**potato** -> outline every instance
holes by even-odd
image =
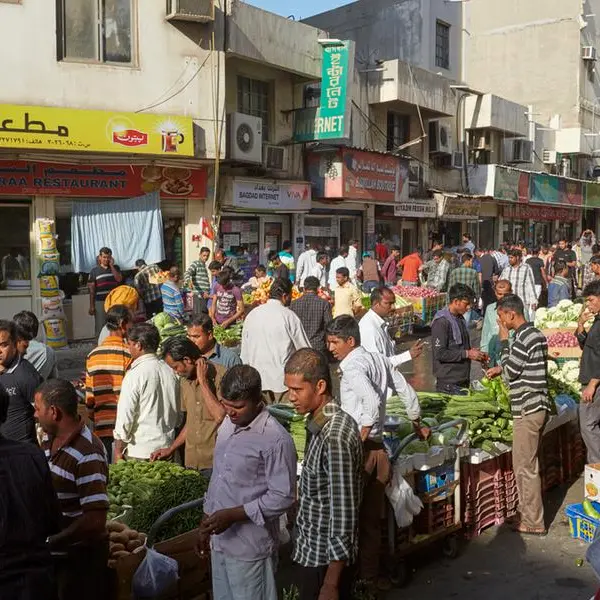
[[[126,535],[127,534],[114,532],[109,535],[109,540],[114,543],[117,543],[122,544],[125,546],[129,540],[128,536]]]
[[[117,561],[116,559],[115,559],[109,559],[107,563],[108,568],[114,569],[115,567],[116,569]]]
[[[142,542],[137,539],[132,539],[127,543],[126,548],[128,551],[132,552],[137,548],[141,547],[142,546]]]
[[[122,523],[112,520],[111,521],[107,521],[106,527],[109,532],[114,532],[118,533],[124,531],[127,527]]]
[[[117,559],[129,556],[131,555],[131,553],[127,551],[116,551],[118,552],[114,552],[112,555],[113,558]]]
[[[120,543],[110,543],[109,546],[109,552],[111,556],[116,552],[121,551],[125,551],[126,549],[124,545]]]

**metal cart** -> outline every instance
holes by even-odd
[[[450,499],[448,506],[452,503],[452,513],[448,518],[444,518],[441,526],[426,534],[415,534],[414,525],[401,529],[397,527],[392,506],[388,502],[386,519],[388,548],[386,560],[390,577],[396,585],[402,586],[408,581],[410,571],[406,562],[407,557],[436,542],[443,542],[442,552],[447,558],[455,558],[459,551],[458,532],[462,529],[461,516],[460,463],[460,448],[465,444],[468,428],[468,422],[462,418],[432,428],[432,433],[438,433],[451,428],[460,428],[457,437],[450,443],[452,456],[444,464],[453,464],[454,472],[451,481],[430,491],[418,494],[425,506],[424,511],[432,510],[428,505]],[[417,434],[411,434],[393,448],[390,458],[393,466],[399,458],[403,449],[412,442],[418,440]],[[397,425],[397,420],[391,418],[386,422],[385,431],[392,432]],[[415,476],[425,471],[415,470],[410,475]]]

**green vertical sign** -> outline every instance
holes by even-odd
[[[348,138],[350,134],[350,118],[348,109],[351,96],[349,88],[352,80],[354,65],[354,45],[350,40],[337,43],[326,43],[323,47],[321,94],[320,106],[316,109],[307,109],[296,111],[295,117],[293,141],[298,142],[305,142],[335,139]]]

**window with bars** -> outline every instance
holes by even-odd
[[[446,69],[450,69],[450,25],[438,20],[436,23],[436,66]]]
[[[59,60],[75,60],[104,63],[133,64],[133,4],[135,0],[57,0],[57,43]]]
[[[394,112],[387,112],[387,139],[386,150],[391,151],[408,142],[410,133],[410,117],[406,115],[402,115]]]
[[[263,140],[268,141],[270,138],[270,116],[271,112],[270,91],[270,85],[268,82],[257,80],[242,76],[238,76],[238,111],[242,113],[262,118],[262,122]]]

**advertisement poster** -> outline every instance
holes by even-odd
[[[194,157],[193,120],[187,117],[139,113],[125,113],[33,106],[11,105],[0,105],[0,147],[22,149],[79,151],[178,156]]]
[[[234,180],[231,200],[233,207],[260,210],[309,211],[312,203],[311,189],[310,184],[301,182],[280,182],[244,181]]]
[[[137,166],[119,165],[76,165],[19,161],[0,161],[0,195],[54,195],[59,196],[119,198],[139,196],[154,191],[160,191],[161,197],[204,199],[207,195],[207,171],[201,168],[195,169],[180,167]]]
[[[519,203],[527,203],[529,200],[529,173],[507,168],[496,167],[495,173],[494,190],[494,198],[501,201]]]
[[[560,204],[560,185],[558,177],[545,174],[531,174],[531,192],[530,194],[531,202],[537,203],[556,204]]]

